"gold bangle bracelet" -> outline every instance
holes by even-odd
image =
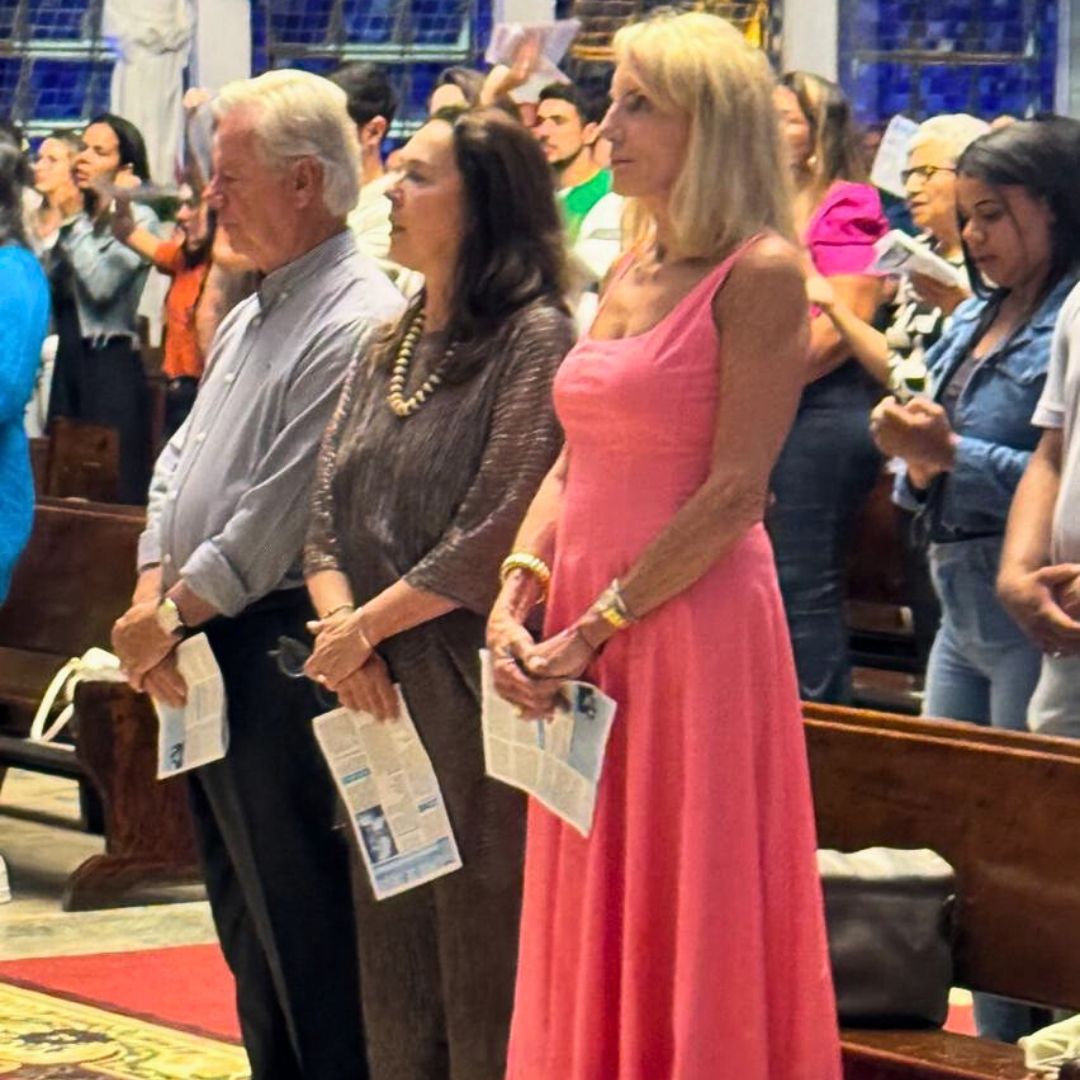
[[[505,582],[510,573],[518,569],[523,570],[533,575],[539,582],[546,598],[551,578],[551,571],[547,564],[539,557],[526,552],[516,552],[509,555],[501,564],[499,576],[501,584]]]

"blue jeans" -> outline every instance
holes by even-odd
[[[805,388],[794,423],[771,476],[772,504],[765,519],[775,554],[780,587],[790,631],[802,699],[843,705],[851,702],[851,668],[846,621],[844,615],[846,553],[855,516],[863,506],[881,470],[882,460],[869,435],[869,413],[880,391],[854,360]]]
[[[998,536],[931,546],[930,555],[931,572],[942,610],[942,622],[929,656],[924,715],[971,722],[1011,730],[1027,730],[1026,711],[1040,674],[1041,654],[1004,609],[996,595],[995,586],[1002,541]]]
[[[924,712],[927,716],[972,722],[1011,730],[1027,730],[1026,711],[1040,673],[1041,655],[1004,609],[996,596],[995,585],[1002,543],[998,536],[931,546],[930,568],[942,610],[942,622],[931,651],[927,671]],[[974,1019],[979,1036],[1011,1043],[1053,1021],[1050,1011],[986,993],[974,994]]]

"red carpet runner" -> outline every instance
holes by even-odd
[[[234,1001],[234,984],[217,944],[175,947],[142,951],[34,959],[0,962],[0,979],[213,1037],[239,1042],[239,1030]]]

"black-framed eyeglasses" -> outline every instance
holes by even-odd
[[[268,655],[275,661],[280,672],[289,679],[308,679],[303,668],[312,653],[310,646],[300,640],[284,635],[280,635],[276,649],[269,650]],[[321,706],[330,709],[337,707],[337,700],[331,692],[317,682],[312,682],[315,695]]]
[[[906,169],[901,171],[901,180],[905,186],[911,178],[918,177],[925,182],[930,180],[936,173],[941,172],[956,173],[955,167],[946,167],[931,165],[925,165]]]

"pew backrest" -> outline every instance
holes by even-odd
[[[0,609],[0,646],[67,657],[80,655],[92,645],[108,647],[111,625],[127,607],[134,586],[137,542],[146,518],[142,509],[43,497],[37,502],[31,538],[15,569],[8,598]]]
[[[848,851],[879,845],[903,848],[928,847],[942,854],[957,870],[956,982],[966,987],[1080,1011],[1080,902],[1080,746],[1067,740],[1000,731],[946,721],[917,719],[806,705],[806,729],[820,845]]]

